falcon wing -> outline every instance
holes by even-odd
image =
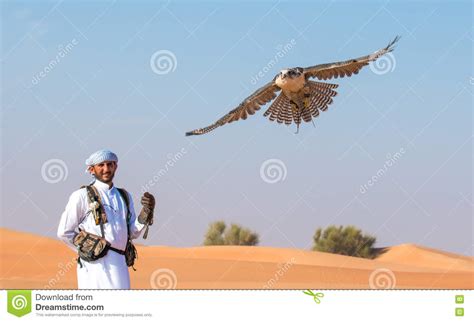
[[[305,74],[306,79],[313,77],[323,80],[347,76],[352,76],[352,74],[358,74],[361,68],[367,65],[371,62],[376,60],[380,57],[389,52],[393,51],[394,45],[400,38],[398,35],[394,40],[389,43],[386,47],[377,51],[372,54],[357,58],[345,61],[337,62],[326,64],[322,64],[305,68],[303,71]]]
[[[246,119],[248,115],[252,115],[264,105],[272,100],[276,97],[276,92],[280,90],[280,88],[274,84],[274,81],[271,81],[256,91],[251,95],[244,100],[239,106],[232,110],[213,124],[207,127],[199,129],[194,130],[186,133],[186,136],[195,135],[199,135],[207,133],[211,131],[220,126],[242,119]]]

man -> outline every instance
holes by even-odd
[[[142,210],[137,218],[135,212],[132,197],[128,194],[130,216],[127,228],[127,204],[117,188],[113,184],[113,179],[118,166],[118,158],[113,152],[106,150],[101,150],[92,154],[86,161],[87,170],[94,178],[91,191],[96,191],[106,217],[104,225],[98,225],[91,209],[87,188],[82,188],[72,193],[60,221],[57,236],[76,250],[73,241],[79,230],[100,236],[104,237],[110,244],[111,248],[104,257],[88,262],[81,259],[77,269],[78,285],[79,289],[130,289],[130,278],[124,254],[129,234],[131,240],[139,237],[141,232],[146,225],[152,222],[155,203],[154,196],[146,192],[141,198]]]

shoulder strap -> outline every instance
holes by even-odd
[[[130,202],[128,196],[128,194],[126,190],[122,188],[117,188],[121,196],[124,200],[125,204],[127,208],[127,222],[129,221],[131,216],[130,209]]]
[[[137,251],[130,238],[130,224],[131,218],[130,203],[129,196],[126,190],[122,188],[117,188],[121,196],[124,200],[125,204],[127,208],[127,239],[128,237],[127,245],[126,249],[124,253],[125,257],[126,257],[127,265],[132,267],[135,272],[136,270],[133,265],[134,260],[137,256]],[[128,263],[128,259],[127,258],[131,256],[133,258],[131,264]],[[130,250],[133,254],[134,255],[130,255]],[[131,246],[130,248],[127,246]],[[129,250],[128,252],[127,254],[127,250]]]
[[[130,229],[129,227],[131,218],[130,205],[130,201],[128,197],[128,194],[126,190],[122,188],[117,188],[121,196],[124,200],[127,210],[127,215],[126,219],[127,223],[127,229],[128,239],[130,239]]]
[[[79,188],[81,189],[85,188],[87,193],[88,201],[89,203],[93,203],[91,202],[96,201],[97,197],[95,194],[95,192],[91,189],[90,185],[84,185]]]
[[[89,204],[95,202],[99,203],[99,212],[98,214],[94,213],[94,217],[96,224],[100,225],[101,232],[103,239],[105,234],[104,231],[104,216],[106,216],[105,210],[102,203],[100,196],[96,188],[91,184],[86,186],[82,186],[81,188],[86,188]]]

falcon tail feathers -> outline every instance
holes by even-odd
[[[302,121],[309,122],[319,115],[320,111],[326,111],[333,100],[331,99],[338,94],[334,89],[339,85],[313,81],[308,81],[306,91],[302,89],[300,95],[301,97],[299,105],[289,98],[282,92],[273,103],[265,112],[263,115],[269,118],[270,121],[275,121],[288,125],[294,122],[298,128]],[[309,93],[309,95],[304,96],[304,92]]]
[[[278,120],[279,124],[284,122],[287,124],[291,124],[291,104],[290,100],[284,93],[280,93],[280,94],[266,111],[263,115],[266,117],[269,116],[270,121]]]

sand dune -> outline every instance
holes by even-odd
[[[244,289],[280,288],[301,289],[345,289],[352,288],[363,289],[393,287],[398,288],[449,289],[474,288],[474,258],[454,254],[409,244],[386,248],[377,259],[371,260],[291,248],[225,246],[180,248],[159,246],[138,246],[139,257],[135,266],[138,271],[131,271],[132,287],[144,289],[174,287],[182,289],[186,288],[225,289],[229,288]],[[77,287],[75,253],[58,240],[36,235],[0,228],[0,287],[4,288],[69,289]]]
[[[452,270],[473,272],[474,266],[474,262],[472,257],[463,256],[430,248],[412,244],[404,244],[388,248],[385,253],[382,253],[377,259],[376,261],[396,263],[410,263],[408,265],[426,268],[441,268],[445,270]]]

